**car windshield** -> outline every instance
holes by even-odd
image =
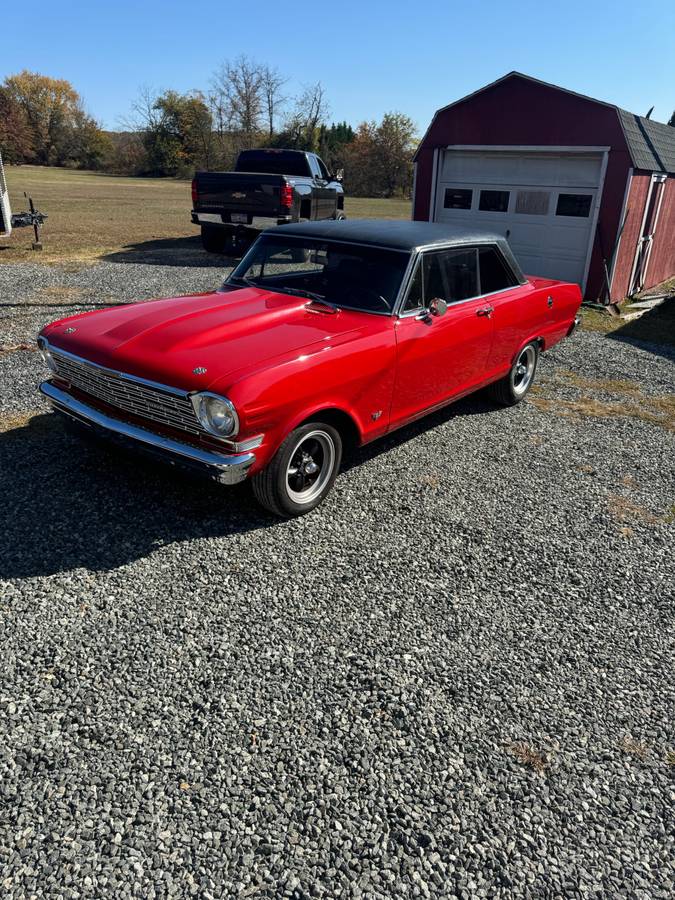
[[[392,311],[410,255],[405,252],[334,241],[327,241],[296,236],[284,238],[280,233],[262,235],[225,282],[229,285],[251,285],[294,294],[341,308],[388,314]]]

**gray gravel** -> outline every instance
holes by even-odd
[[[473,397],[359,453],[322,508],[302,520],[278,523],[256,509],[247,487],[219,489],[75,442],[42,407],[33,389],[41,373],[37,354],[26,349],[0,353],[0,576],[0,895],[9,898],[320,897],[671,898],[675,890],[673,723],[674,433],[640,414],[580,417],[573,404],[585,395],[578,379],[629,380],[641,387],[641,410],[675,388],[672,352],[583,333],[543,357],[537,394],[516,409],[502,410]],[[108,264],[81,269],[0,265],[0,345],[32,340],[38,326],[75,306],[201,289],[220,281],[217,268]],[[606,402],[635,402],[606,385],[593,394]]]

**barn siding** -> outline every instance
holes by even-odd
[[[616,302],[626,297],[628,290],[638,242],[641,232],[645,208],[652,173],[634,172],[626,205],[625,223],[623,232],[621,236],[612,282],[611,299]]]
[[[675,275],[675,176],[670,175],[666,181],[660,215],[657,223],[653,245],[647,272],[646,288],[655,286]]]
[[[605,286],[604,259],[609,263],[614,246],[620,218],[627,175],[632,162],[615,108],[513,75],[514,76],[472,96],[437,114],[416,155],[418,166],[414,214],[415,219],[426,220],[429,216],[434,148],[444,148],[450,145],[597,146],[610,146],[602,200],[586,289],[586,297],[593,300],[603,295]]]

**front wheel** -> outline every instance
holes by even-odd
[[[283,442],[268,466],[252,478],[252,488],[257,501],[265,508],[276,515],[288,518],[302,515],[317,507],[330,491],[339,470],[342,456],[342,441],[339,432],[331,426],[321,422],[312,422],[295,429]]]
[[[490,386],[489,391],[493,398],[502,405],[508,406],[515,405],[525,398],[533,382],[537,366],[539,354],[539,346],[537,342],[531,342],[521,349],[516,358],[508,375],[504,378]]]

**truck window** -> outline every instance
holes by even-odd
[[[308,157],[307,157],[311,171],[313,176],[317,178],[323,178],[318,162],[318,158],[312,154],[308,154]]]
[[[326,167],[321,158],[317,157],[316,156],[316,160],[319,167],[320,173],[322,178],[326,180],[330,180],[330,176],[328,171]]]
[[[299,151],[275,150],[269,149],[244,151],[240,152],[234,171],[241,172],[287,175],[291,176],[306,177],[314,174],[310,170],[307,159],[304,153]]]

